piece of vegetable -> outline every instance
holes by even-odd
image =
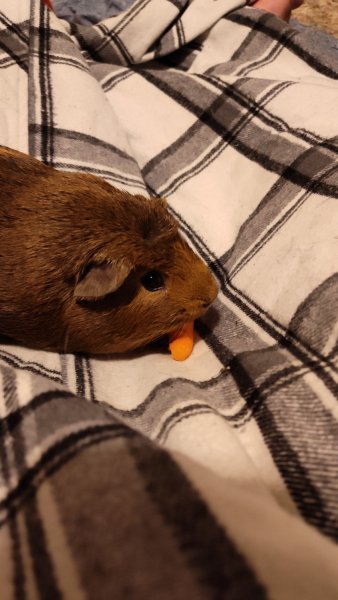
[[[192,353],[194,341],[194,321],[187,323],[181,328],[170,335],[169,344],[169,349],[174,360],[181,361],[186,360],[190,355]]]

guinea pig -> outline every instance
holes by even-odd
[[[124,352],[146,344],[203,315],[217,295],[218,287],[208,267],[191,249],[179,233],[177,221],[169,214],[165,200],[153,198],[148,199],[116,189],[100,178],[93,175],[58,171],[27,155],[4,147],[0,147],[0,333],[30,347],[63,352],[107,353]]]

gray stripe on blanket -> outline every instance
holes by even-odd
[[[328,168],[335,158],[324,148],[318,147],[306,153],[294,134],[292,142],[285,137],[279,123],[271,116],[271,123],[276,126],[273,132],[260,125],[262,117],[248,96],[246,82],[241,80],[232,86],[223,86],[223,94],[219,95],[215,87],[215,96],[207,89],[202,90],[199,83],[187,78],[184,74],[147,69],[138,71],[149,82],[194,114],[199,119],[172,144],[155,157],[142,169],[142,173],[149,186],[158,193],[167,196],[174,192],[179,185],[207,166],[228,144],[232,144],[239,152],[263,165],[268,169],[305,188],[315,187],[317,193],[330,194],[338,197],[338,187],[327,184],[321,175],[321,171]],[[259,101],[264,104],[275,98],[284,87],[279,82],[273,86],[267,80],[265,84],[267,91],[265,97]],[[318,166],[318,176],[312,172],[313,164]],[[300,140],[307,137],[300,129],[298,133]],[[209,157],[205,157],[206,149],[212,147]],[[221,140],[216,146],[217,139]],[[243,107],[247,110],[243,114]],[[180,175],[174,178],[179,171]]]

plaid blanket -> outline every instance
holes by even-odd
[[[129,10],[94,26],[68,25],[38,1],[0,0],[0,143],[27,152],[58,169],[87,171],[131,192],[165,196],[192,246],[208,263],[221,284],[215,307],[197,325],[198,339],[191,359],[177,364],[165,353],[143,350],[124,356],[101,358],[32,351],[3,339],[0,348],[0,525],[0,599],[48,598],[215,599],[335,600],[338,596],[338,480],[337,333],[338,297],[337,252],[338,208],[337,142],[338,68],[336,57],[315,55],[305,36],[271,15],[246,7],[238,0],[136,0]]]

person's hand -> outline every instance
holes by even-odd
[[[257,0],[255,3],[251,4],[252,7],[267,11],[288,22],[290,18],[292,10],[297,8],[302,5],[304,0]]]

